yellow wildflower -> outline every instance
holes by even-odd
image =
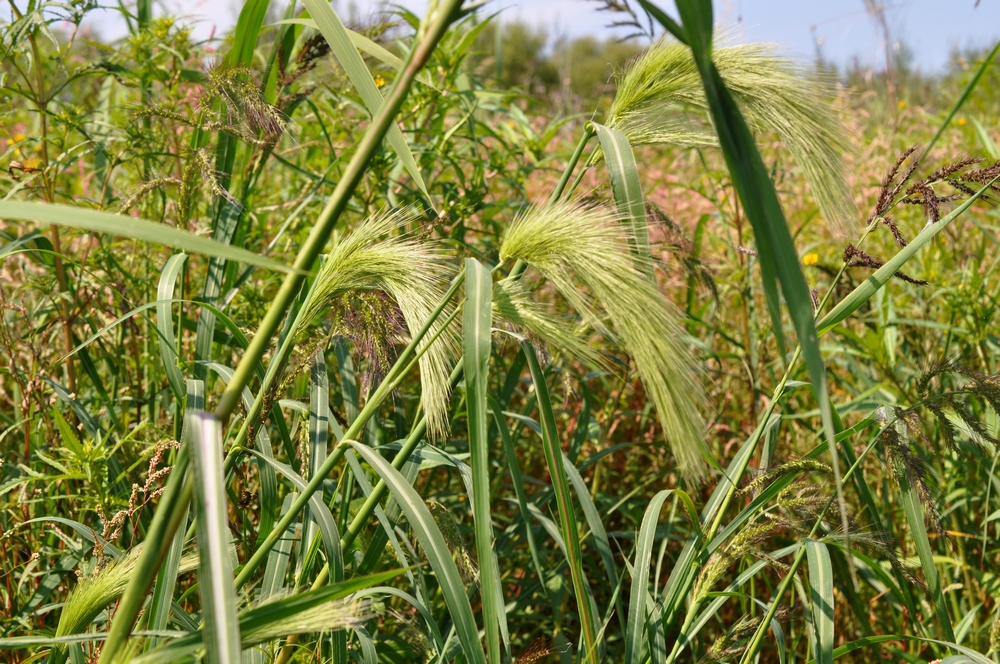
[[[898,103],[898,108],[901,110],[906,108],[907,104],[905,100],[899,100]]]
[[[813,252],[808,252],[803,256],[802,261],[803,265],[807,266],[811,266],[817,264],[819,257],[817,253]]]
[[[27,139],[26,138],[25,134],[21,132],[18,132],[13,135],[13,140],[16,144],[22,142]]]
[[[375,85],[376,83],[377,88],[381,88],[385,86],[386,82],[384,78],[380,75],[376,75],[374,79]]]
[[[964,117],[960,117],[957,121],[958,126],[963,126],[965,125],[967,121]]]

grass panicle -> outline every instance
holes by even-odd
[[[592,342],[593,328],[567,316],[561,316],[548,304],[539,302],[532,297],[530,286],[523,281],[502,280],[493,285],[493,311],[496,318],[507,325],[514,334],[524,335],[534,342],[540,342],[549,349],[558,350],[591,366],[606,369],[610,367],[609,361]]]
[[[713,62],[753,128],[759,131],[776,131],[802,171],[827,222],[843,229],[856,220],[857,212],[845,177],[846,171],[842,156],[851,147],[830,103],[832,92],[829,84],[794,60],[777,54],[772,44],[752,43],[713,48]],[[617,78],[618,91],[610,110],[607,125],[622,132],[634,146],[646,144],[669,144],[681,147],[704,147],[717,145],[716,133],[708,121],[708,106],[698,71],[690,47],[670,39],[662,39],[633,61]]]
[[[390,235],[396,231],[411,225],[419,219],[416,210],[411,209],[385,210],[364,220],[335,245],[324,261],[316,278],[318,282],[304,308],[304,321],[311,321],[326,314],[347,314],[343,307],[345,294],[383,293],[393,299],[410,333],[419,330],[441,300],[447,286],[446,275],[450,268],[443,253],[430,243],[410,235]],[[418,350],[422,355],[419,361],[422,391],[422,403],[428,419],[428,430],[432,436],[441,437],[448,430],[447,409],[450,392],[449,375],[458,352],[459,336],[454,327],[443,325],[449,314],[447,310],[431,328],[428,339]],[[385,330],[395,336],[401,331],[394,329],[388,313],[384,315]],[[361,316],[379,313],[378,307],[365,307]],[[335,330],[342,320],[333,320]]]
[[[546,207],[533,207],[510,223],[503,237],[500,254],[501,260],[520,259],[539,270],[586,321],[602,332],[610,332],[604,317],[610,320],[615,335],[633,357],[646,390],[654,403],[666,437],[685,477],[694,481],[705,476],[702,416],[698,409],[702,393],[675,309],[648,277],[630,250],[628,233],[618,214],[605,208],[568,201],[562,201]],[[589,290],[589,294],[580,290],[581,283]]]

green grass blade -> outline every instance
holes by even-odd
[[[283,589],[293,542],[297,526],[293,523],[288,528],[269,553],[261,585],[257,594],[258,601],[262,601],[278,593]],[[287,494],[283,501],[281,515],[283,516],[288,510],[297,493],[293,491]]]
[[[94,233],[104,233],[153,243],[191,253],[218,257],[247,264],[270,268],[282,272],[295,272],[293,268],[271,259],[163,224],[142,219],[72,206],[34,202],[0,201],[0,218],[11,220],[32,221],[79,229]]]
[[[357,49],[375,58],[398,71],[404,68],[405,62],[400,58],[376,42],[353,30],[347,29],[348,36]],[[320,30],[315,20],[304,18],[293,18],[276,21],[275,25],[299,25]],[[426,72],[422,72],[417,75],[417,81],[434,88],[434,82]]]
[[[221,422],[209,414],[196,413],[188,416],[190,439],[195,477],[195,501],[198,549],[199,553],[199,590],[202,603],[202,619],[205,624],[207,661],[213,664],[238,664],[241,660],[241,644],[231,557],[229,551],[229,524],[223,463]]]
[[[600,661],[599,644],[597,633],[597,616],[593,613],[590,601],[591,593],[583,567],[581,542],[571,495],[562,461],[562,454],[554,414],[549,400],[547,384],[533,345],[524,340],[520,345],[528,363],[536,393],[536,398],[541,416],[543,448],[556,500],[560,529],[565,544],[569,567],[580,620],[583,643],[579,649],[584,650],[588,661],[595,664]]]
[[[924,149],[921,155],[921,162],[924,156],[928,155],[955,115],[966,102],[984,74],[1000,51],[1000,40],[997,43],[983,61],[975,73],[954,103],[945,119],[931,140]]]
[[[473,664],[487,664],[470,602],[466,594],[464,585],[450,551],[433,517],[420,496],[399,472],[374,450],[353,441],[343,441],[354,449],[375,471],[386,484],[407,518],[410,525],[419,540],[434,571],[443,596],[448,607],[460,642],[466,657]]]
[[[278,498],[277,481],[274,469],[264,461],[268,458],[273,458],[272,444],[266,427],[258,427],[254,441],[255,450],[260,454],[256,464],[259,478],[261,508],[259,515],[258,527],[264,532],[269,532],[274,523],[274,515],[278,506]],[[202,366],[214,371],[228,384],[232,379],[233,371],[230,367],[214,362],[204,362]],[[249,388],[244,388],[242,396],[243,405],[249,412],[255,400]]]
[[[811,609],[816,632],[817,643],[816,664],[833,664],[834,635],[834,595],[832,567],[829,552],[825,544],[807,537],[805,544],[809,574]]]
[[[521,518],[525,528],[525,534],[534,567],[544,592],[548,593],[548,587],[538,548],[531,525],[532,517],[528,504],[524,481],[520,471],[513,439],[499,403],[493,397],[488,397],[494,420],[500,433],[511,478],[520,512]],[[524,357],[521,353],[517,357]]]
[[[475,536],[480,575],[480,588],[488,661],[500,663],[500,631],[504,632],[506,646],[509,654],[507,638],[505,604],[499,580],[499,568],[494,550],[494,538],[490,500],[491,495],[489,437],[487,396],[489,362],[491,354],[492,314],[492,274],[475,258],[467,258],[465,263],[466,273],[466,301],[463,312],[464,358],[469,445],[473,478],[472,482]]]
[[[618,583],[618,572],[607,533],[599,513],[586,484],[576,467],[570,460],[567,455],[563,454],[562,458],[565,471],[580,503],[593,539],[593,545],[602,561],[609,583],[609,587],[614,588]],[[623,633],[625,630],[625,616],[619,595],[616,599],[615,607]]]
[[[938,626],[946,641],[955,642],[953,625],[944,599],[940,579],[934,558],[934,553],[928,537],[924,521],[924,515],[917,487],[913,486],[909,473],[905,471],[898,473],[898,481],[901,494],[900,499],[910,531],[916,545],[918,556],[931,597]]]
[[[175,396],[179,400],[183,399],[185,391],[183,375],[176,361],[176,342],[174,331],[171,302],[176,282],[188,255],[180,253],[170,257],[164,265],[158,285],[157,294],[157,320],[156,325],[159,332],[158,340],[161,354],[161,358],[169,385]]]
[[[619,211],[626,215],[631,225],[630,243],[634,252],[641,260],[636,264],[651,277],[652,267],[644,199],[635,158],[629,141],[623,134],[615,129],[593,123],[603,151],[612,187],[613,194]]]
[[[233,37],[233,44],[225,59],[225,63],[230,66],[251,65],[259,33],[270,4],[270,0],[247,0],[240,12]]]
[[[328,457],[330,435],[329,382],[325,359],[322,350],[314,355],[310,375],[309,432],[309,478],[321,472],[321,467]],[[326,526],[327,553],[331,561],[332,578],[335,583],[343,580],[343,562],[338,529],[329,508],[324,504],[320,514],[314,514],[316,511],[311,500],[309,512],[310,521],[306,522],[303,540],[307,544],[313,540],[315,533],[315,525],[322,519],[329,519],[331,523]],[[322,503],[321,499],[314,502]],[[335,540],[330,540],[335,535]]]
[[[409,567],[409,563],[394,531],[394,524],[380,504],[375,506],[374,512],[381,528],[382,537],[373,537],[365,556],[373,558],[372,567],[384,551],[385,542],[389,543],[402,566]],[[363,494],[366,499],[372,494],[373,488],[354,453],[349,450],[345,456]],[[411,586],[417,587],[415,578],[409,568],[406,573]],[[360,566],[361,571],[366,570],[365,559]]]
[[[303,0],[303,4],[312,17],[321,33],[327,41],[336,57],[361,97],[370,114],[375,117],[384,102],[383,98],[348,31],[339,17],[327,0]],[[398,156],[406,169],[429,202],[430,197],[416,161],[399,126],[394,123],[389,128],[385,138]]]
[[[197,362],[212,361],[216,316],[207,310],[201,312],[198,318],[195,346],[195,358]],[[218,305],[227,265],[227,261],[218,257],[211,257],[202,291],[202,301],[214,305]],[[242,209],[227,202],[217,216],[213,239],[230,247],[242,214]],[[196,376],[203,380],[207,379],[206,369],[201,365],[195,365]],[[230,136],[225,140],[233,140]]]
[[[179,565],[185,541],[187,514],[186,509],[166,557],[161,566],[155,583],[150,605],[148,627],[153,630],[165,630],[168,626],[171,607],[178,574]],[[204,383],[198,380],[187,380],[186,385],[186,398],[185,409],[187,413],[202,411],[204,407]],[[150,640],[150,645],[155,646],[159,640]]]
[[[907,245],[857,287],[816,324],[820,334],[827,332],[849,316],[871,298],[877,291],[883,287],[894,274],[934,237],[965,212],[1000,178],[994,178],[954,210],[934,224],[927,226]]]
[[[712,5],[710,0],[678,0],[677,4],[701,78],[722,151],[735,188],[753,228],[759,254],[764,284],[775,333],[781,342],[781,318],[775,280],[779,283],[793,323],[819,406],[825,438],[832,443],[836,434],[826,383],[826,370],[817,336],[812,298],[800,266],[797,252],[773,183],[758,150],[753,136],[740,110],[711,59],[712,23]],[[836,444],[831,444],[829,449],[845,538],[848,534],[847,510],[840,478],[838,452]]]
[[[629,611],[625,634],[625,664],[640,664],[644,636],[646,632],[647,616],[647,603],[650,599],[649,592],[649,570],[653,545],[656,538],[656,528],[663,505],[673,492],[672,490],[661,490],[653,498],[647,506],[636,541],[636,548],[629,604]]]
[[[954,643],[905,634],[889,634],[862,638],[836,648],[833,653],[835,659],[859,650],[892,641],[911,641],[932,644],[952,649],[963,655],[975,664],[996,664],[993,660],[974,650]],[[814,664],[813,660],[807,664]]]
[[[329,559],[333,567],[333,573],[341,578],[343,574],[343,563],[339,532],[337,526],[336,521],[328,506],[323,502],[321,493],[317,492],[311,494],[308,502],[309,516],[316,521]],[[269,456],[265,456],[254,450],[247,450],[264,461],[288,479],[301,494],[306,491],[307,481],[289,466]]]

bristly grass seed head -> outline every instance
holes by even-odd
[[[420,330],[444,295],[446,283],[445,275],[449,267],[443,254],[427,242],[403,235],[387,237],[398,228],[405,227],[416,219],[416,211],[411,209],[382,212],[366,219],[336,245],[326,258],[316,278],[318,282],[304,308],[306,322],[341,308],[343,295],[351,293],[382,292],[394,300],[411,335]],[[428,421],[428,431],[433,436],[442,436],[448,429],[447,406],[450,392],[449,375],[458,349],[458,334],[453,326],[441,329],[451,310],[446,310],[432,326],[426,340],[419,346],[422,402]],[[431,345],[427,343],[440,331],[440,335]],[[392,332],[396,336],[397,332],[391,324]]]
[[[684,476],[692,481],[702,478],[705,472],[702,418],[697,405],[701,400],[702,390],[693,370],[694,363],[684,341],[677,312],[646,274],[629,248],[627,227],[614,211],[563,200],[547,207],[534,207],[513,221],[506,230],[500,252],[500,260],[521,259],[539,270],[555,287],[571,306],[599,331],[611,333],[604,321],[605,314],[625,349],[634,357],[645,388],[655,404],[665,434]],[[589,290],[589,294],[580,289],[581,282]]]
[[[824,218],[835,227],[843,228],[856,219],[857,213],[846,179],[842,155],[850,149],[845,133],[829,102],[831,91],[825,82],[793,60],[777,55],[769,44],[754,43],[715,47],[712,52],[713,62],[752,126],[757,130],[777,132],[808,181]],[[631,63],[618,78],[618,89],[606,124],[622,132],[633,145],[663,143],[683,147],[717,146],[714,130],[706,120],[709,111],[704,91],[690,48],[673,40],[664,39],[658,42]]]

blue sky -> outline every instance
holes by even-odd
[[[884,39],[864,10],[863,0],[715,0],[717,23],[730,27],[737,41],[768,41],[780,44],[789,52],[810,59],[815,55],[817,42],[825,57],[841,66],[856,58],[862,65],[880,67],[884,60]],[[893,42],[903,41],[913,53],[915,66],[925,72],[938,71],[945,66],[953,47],[989,47],[1000,38],[1000,0],[980,0],[978,8],[974,0],[884,0]],[[608,14],[595,11],[596,3],[585,0],[493,0],[486,7],[487,11],[501,10],[503,20],[518,19],[545,27],[552,34],[573,37],[587,34],[610,35],[614,33],[605,27],[611,20]],[[205,37],[214,26],[217,35],[231,26],[241,3],[224,0],[162,0],[162,6],[198,19],[197,35]],[[345,15],[367,15],[386,5],[383,0],[335,0],[334,5]],[[397,0],[400,4],[422,14],[426,0]],[[116,32],[109,22],[100,26],[108,35]],[[663,0],[660,5],[673,12],[672,1]]]

